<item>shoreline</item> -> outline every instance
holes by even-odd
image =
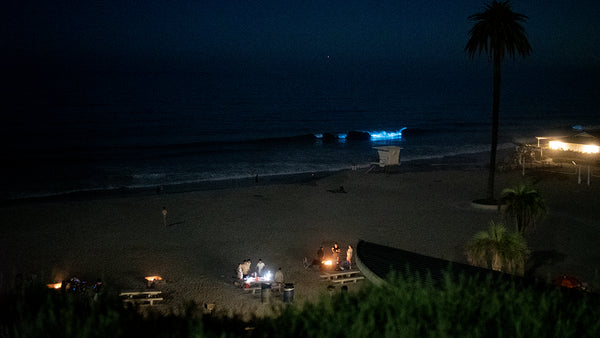
[[[323,178],[345,172],[355,171],[351,167],[344,169],[325,171],[284,174],[277,174],[253,177],[211,180],[187,183],[179,183],[148,187],[134,188],[123,187],[119,188],[88,190],[60,193],[44,196],[35,196],[0,200],[0,205],[7,206],[39,202],[68,201],[125,197],[146,196],[199,191],[217,190],[235,188],[245,188],[256,186],[279,184],[307,184]],[[385,172],[389,174],[443,170],[478,170],[487,167],[489,152],[479,152],[432,158],[401,161],[400,165],[386,168]],[[385,169],[372,165],[357,168],[356,171],[381,171]],[[513,150],[509,149],[498,149],[498,158],[506,157]]]

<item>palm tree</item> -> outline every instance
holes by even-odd
[[[494,201],[494,186],[497,144],[498,138],[501,73],[501,64],[507,54],[514,59],[516,54],[526,57],[530,54],[531,48],[524,27],[520,24],[527,21],[527,16],[512,11],[510,1],[498,1],[494,0],[484,5],[485,11],[468,16],[470,20],[475,22],[469,33],[470,38],[466,45],[465,50],[471,58],[485,52],[493,63],[493,96],[492,119],[492,132],[490,162],[487,197],[488,201]]]
[[[489,229],[475,234],[466,246],[466,252],[469,263],[478,266],[487,268],[491,267],[494,271],[501,271],[509,273],[523,275],[525,266],[525,261],[529,253],[525,239],[519,232],[509,232],[504,225],[495,223],[491,220]]]
[[[501,201],[506,204],[505,214],[515,222],[516,230],[522,234],[529,225],[535,225],[536,221],[546,214],[546,207],[545,202],[540,193],[535,189],[529,185],[522,183],[513,188],[505,188],[502,192],[502,196]]]

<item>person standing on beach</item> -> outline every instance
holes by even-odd
[[[262,270],[264,269],[265,265],[262,261],[262,259],[259,259],[257,264],[256,267],[257,273],[259,277],[262,277]]]
[[[243,265],[243,276],[246,277],[249,275],[251,267],[251,260],[249,259],[245,259]]]
[[[349,269],[351,268],[351,260],[353,252],[353,249],[351,245],[349,245],[347,251],[346,255],[346,259],[348,263]]]
[[[320,246],[320,247],[317,252],[317,257],[320,263],[321,262],[324,260],[324,253],[323,246]]]
[[[335,258],[336,262],[336,264],[339,264],[339,257],[341,250],[337,243],[338,242],[335,242],[331,249],[333,258]]]
[[[167,220],[166,222],[167,216],[167,211],[166,207],[163,206],[162,210],[163,220],[164,226],[167,226]]]

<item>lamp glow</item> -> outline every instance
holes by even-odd
[[[549,144],[549,148],[555,150],[567,150],[567,146],[565,143],[558,141],[550,141]]]
[[[599,153],[600,151],[600,147],[595,145],[583,145],[582,150],[583,153]]]

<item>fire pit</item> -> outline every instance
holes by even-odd
[[[62,287],[62,282],[57,282],[59,283],[55,283],[47,284],[47,287],[50,289],[61,289]]]
[[[162,281],[162,277],[158,276],[148,276],[144,278],[147,282],[147,286],[148,288],[152,288],[155,284],[156,282],[161,281]]]
[[[322,270],[327,269],[334,269],[335,267],[335,263],[334,265],[333,260],[329,259],[330,260],[323,260],[321,263],[321,268]]]

